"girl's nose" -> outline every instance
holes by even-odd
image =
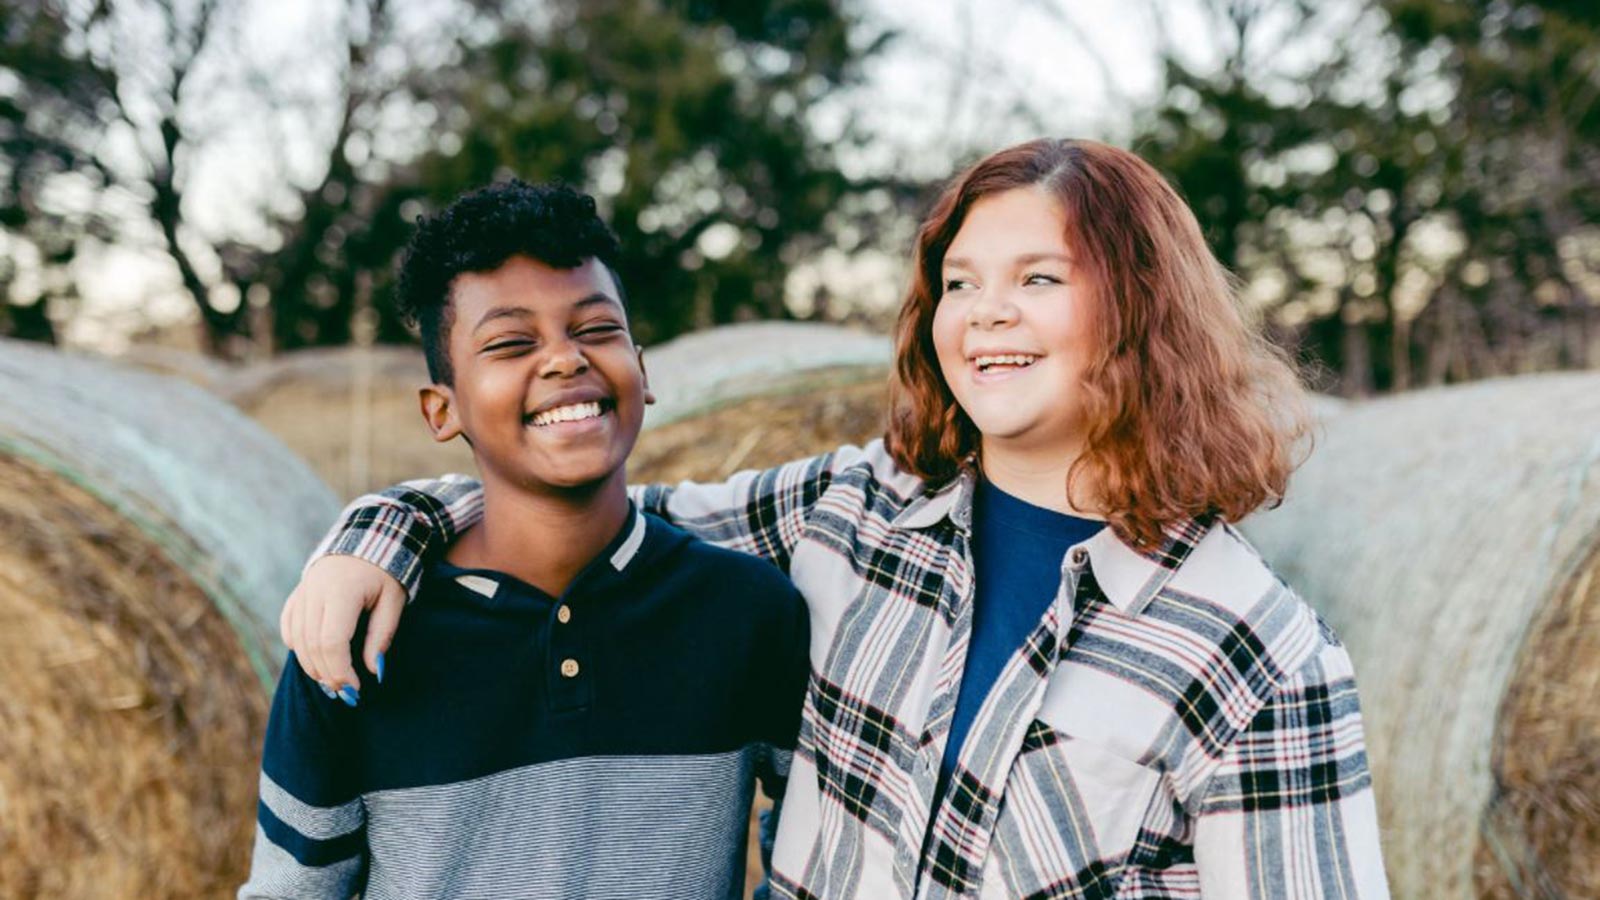
[[[968,311],[968,326],[978,328],[991,328],[1011,324],[1016,321],[1018,310],[1008,291],[1002,289],[985,289],[975,298]]]

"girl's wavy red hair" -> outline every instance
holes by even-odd
[[[887,448],[900,467],[935,482],[947,481],[980,449],[978,430],[957,404],[939,369],[930,326],[942,291],[943,256],[973,204],[987,196],[1019,188],[1039,188],[1055,196],[1065,213],[1074,273],[1092,292],[1091,330],[1097,349],[1081,384],[1087,421],[1084,450],[1070,470],[1064,490],[1079,508],[1099,509],[1121,536],[1140,546],[1158,545],[1166,528],[1192,518],[1218,517],[1231,522],[1281,498],[1309,431],[1304,392],[1284,354],[1266,341],[1241,313],[1231,278],[1210,251],[1189,207],[1154,168],[1130,152],[1091,141],[1044,139],[996,152],[957,176],[939,197],[918,233],[912,283],[899,313]]]

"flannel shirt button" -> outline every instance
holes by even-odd
[[[557,611],[557,619],[560,624],[566,624],[570,622],[571,618],[571,611],[569,606],[562,604]]]
[[[575,659],[567,658],[560,665],[560,672],[564,678],[574,678],[580,673],[580,665]]]

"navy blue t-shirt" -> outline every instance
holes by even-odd
[[[1105,522],[1072,516],[1034,505],[1006,493],[984,480],[979,481],[974,500],[972,553],[975,567],[973,630],[944,756],[936,801],[941,798],[966,736],[981,706],[1008,660],[1035,628],[1058,592],[1064,555],[1073,546],[1103,529]]]

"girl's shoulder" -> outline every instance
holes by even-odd
[[[1169,580],[1167,588],[1183,596],[1201,599],[1235,624],[1230,633],[1244,633],[1243,628],[1270,653],[1285,670],[1291,670],[1320,652],[1324,645],[1339,646],[1338,638],[1309,603],[1282,578],[1234,524],[1218,521],[1207,532]]]

